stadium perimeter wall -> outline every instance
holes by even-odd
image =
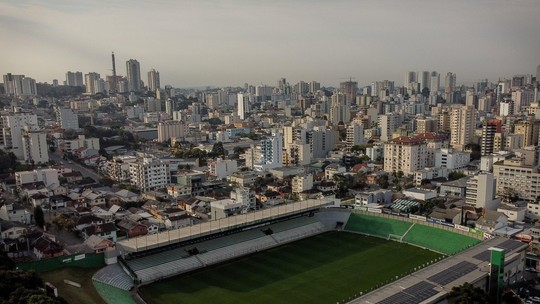
[[[491,235],[484,232],[480,230],[459,225],[456,224],[444,223],[439,220],[433,219],[428,217],[412,215],[404,213],[400,213],[400,215],[385,213],[380,209],[373,210],[351,209],[345,209],[345,212],[350,212],[356,214],[362,214],[396,220],[419,224],[427,226],[441,229],[464,235],[480,240],[488,239],[492,237]],[[368,209],[374,209],[372,208],[365,208]]]
[[[105,266],[104,257],[104,253],[89,253],[85,254],[76,254],[51,258],[42,260],[16,263],[16,268],[27,271],[43,272],[50,271],[66,267],[92,268],[96,268]]]

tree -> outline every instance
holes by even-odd
[[[471,152],[471,160],[479,160],[481,157],[481,146],[478,144],[474,143],[470,143],[466,145],[465,145],[464,149]]]
[[[64,138],[69,140],[76,139],[78,135],[77,131],[73,129],[68,129],[64,131]]]
[[[41,228],[43,228],[45,224],[44,213],[41,207],[42,206],[37,206],[34,210],[34,218],[37,226]]]
[[[452,181],[455,180],[460,179],[464,177],[466,177],[466,173],[465,175],[462,171],[454,171],[450,173],[449,172],[448,179]]]
[[[216,156],[226,156],[226,152],[223,146],[223,144],[222,142],[218,142],[214,144],[212,150],[212,154],[214,154]]]
[[[14,170],[17,166],[17,159],[14,153],[12,152],[7,152],[1,149],[0,150],[0,173],[5,173]]]
[[[238,146],[234,147],[233,152],[233,153],[238,155],[243,154],[245,150],[241,147]]]
[[[381,188],[386,189],[389,187],[388,175],[382,175],[377,178],[377,183]]]
[[[486,304],[490,303],[488,294],[485,291],[466,282],[462,285],[453,287],[449,295],[449,303],[472,304]]]

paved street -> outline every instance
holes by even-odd
[[[97,182],[99,181],[101,177],[100,176],[97,172],[83,166],[73,161],[70,164],[68,160],[64,160],[61,155],[60,155],[56,153],[50,153],[49,155],[50,159],[54,160],[56,163],[60,164],[62,163],[64,167],[70,168],[73,170],[81,172],[81,173],[84,177],[89,177],[93,179]]]

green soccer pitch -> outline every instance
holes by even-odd
[[[346,232],[333,231],[284,245],[235,260],[145,286],[140,289],[140,294],[147,303],[293,303],[335,303],[351,299],[387,283],[411,272],[417,267],[440,258],[441,254],[402,243]]]

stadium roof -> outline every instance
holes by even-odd
[[[318,209],[321,207],[333,204],[333,199],[313,199],[278,206],[245,214],[233,216],[217,220],[205,222],[191,226],[173,230],[169,230],[155,234],[142,236],[116,242],[122,255],[127,253],[144,251],[191,239],[253,224],[265,222],[269,220],[286,216],[306,211]]]
[[[458,255],[444,259],[441,261],[423,269],[356,299],[350,302],[356,304],[389,303],[395,303],[398,298],[400,303],[433,303],[445,298],[454,286],[459,286],[467,282],[473,284],[488,275],[489,271],[489,262],[490,254],[487,248],[494,247],[505,249],[506,261],[510,261],[518,257],[520,252],[526,248],[528,244],[511,239],[496,237],[496,238],[486,241]]]

